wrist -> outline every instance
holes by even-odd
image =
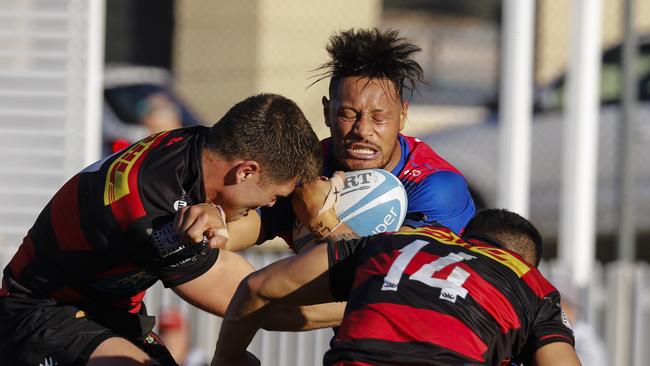
[[[336,212],[334,208],[330,208],[320,213],[307,224],[308,228],[315,236],[318,240],[322,239],[326,237],[333,231],[341,225],[341,221]]]

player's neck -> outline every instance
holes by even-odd
[[[230,162],[219,154],[208,150],[204,149],[202,153],[202,168],[203,184],[206,196],[206,201],[214,204],[219,194],[223,189],[226,177],[232,166],[232,162]]]

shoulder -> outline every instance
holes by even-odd
[[[412,196],[418,196],[418,199],[425,199],[431,201],[438,201],[441,203],[447,202],[451,203],[456,202],[461,198],[465,198],[469,196],[467,182],[463,176],[453,171],[431,171],[418,180],[412,180],[407,177],[406,182],[402,181],[409,193],[409,202]],[[417,171],[410,174],[418,179]]]
[[[419,176],[426,176],[429,174],[440,171],[448,171],[453,172],[462,176],[461,172],[437,153],[426,143],[416,138],[404,135],[400,135],[400,141],[402,146],[407,152],[407,158],[404,167],[400,173],[400,178],[409,176],[415,180]]]

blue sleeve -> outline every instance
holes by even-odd
[[[413,189],[407,189],[408,197],[408,206],[407,215],[403,225],[416,228],[435,222],[442,224],[457,233],[461,233],[465,226],[475,213],[475,205],[469,192],[466,180],[462,175],[448,171],[439,171],[430,175],[416,185],[412,185]]]

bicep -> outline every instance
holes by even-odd
[[[581,364],[574,349],[570,344],[562,342],[557,342],[545,345],[535,351],[532,361],[532,366],[580,366]]]

